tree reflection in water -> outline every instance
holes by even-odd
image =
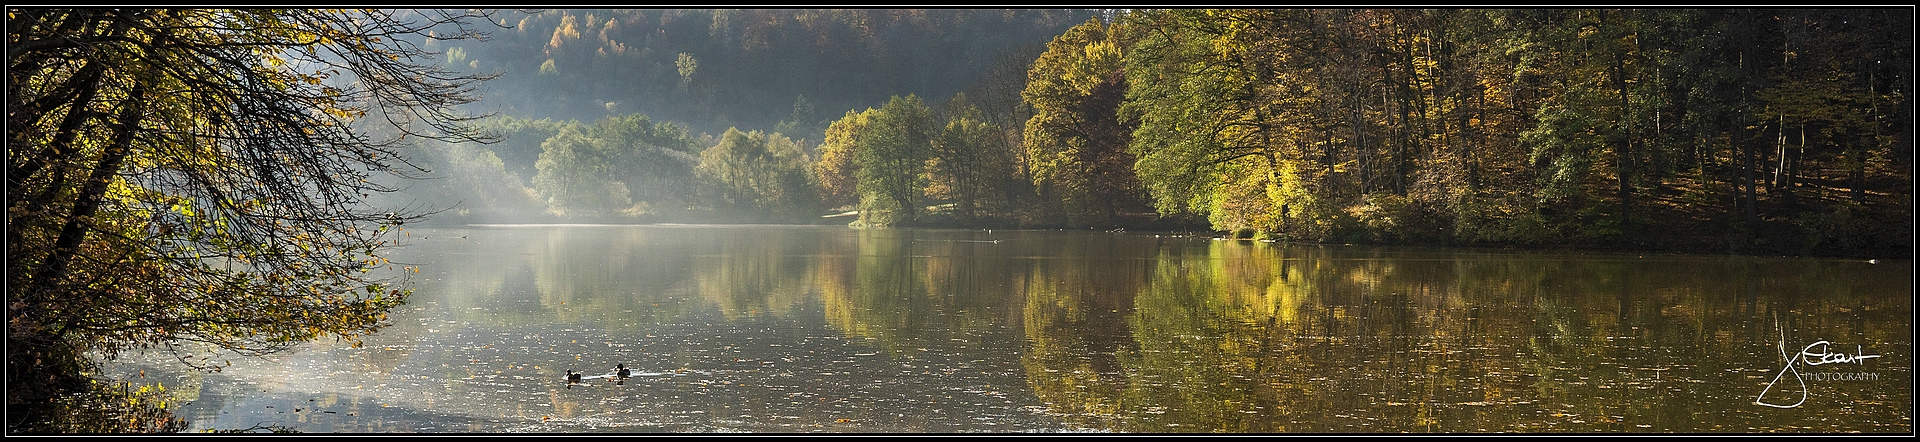
[[[961,432],[1055,431],[1138,432],[1910,432],[1911,272],[1906,263],[1692,256],[1539,253],[1295,245],[1119,232],[921,230],[788,226],[524,226],[420,232],[410,260],[425,268],[413,302],[363,348],[318,341],[288,360],[247,362],[196,382],[199,399],[178,412],[202,429],[270,423],[304,431]],[[1801,408],[1779,409],[1752,403],[1782,367],[1781,348],[1798,349],[1819,339],[1884,356],[1861,363],[1798,367],[1804,373],[1873,372],[1877,380],[1784,382],[1770,395],[1809,395]],[[617,362],[633,365],[637,374],[625,383],[585,382],[573,389],[556,382],[568,368],[600,376]],[[304,407],[317,395],[330,414],[282,414],[264,405]]]

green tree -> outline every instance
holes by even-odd
[[[1028,74],[1028,84],[1021,97],[1033,108],[1033,115],[1026,123],[1024,141],[1032,177],[1043,193],[1052,194],[1064,203],[1072,226],[1114,221],[1120,209],[1140,203],[1141,187],[1133,171],[1134,157],[1127,149],[1134,128],[1120,121],[1118,111],[1127,89],[1121,35],[1096,18],[1071,29],[1048,44],[1048,50],[1035,60]]]
[[[482,140],[455,107],[472,101],[471,88],[481,77],[450,73],[411,42],[435,27],[446,40],[477,37],[472,30],[457,29],[472,13],[380,10],[64,9],[8,9],[8,272],[8,398],[10,431],[60,431],[38,425],[64,410],[48,401],[69,391],[86,389],[91,354],[110,358],[129,348],[158,346],[179,351],[184,363],[213,367],[181,343],[202,343],[247,355],[277,352],[325,335],[353,339],[385,325],[385,313],[407,297],[393,278],[380,254],[397,225],[420,218],[418,213],[363,204],[370,195],[390,191],[378,178],[415,174],[403,151],[403,139]]]
[[[765,134],[758,131],[747,132],[731,129],[722,135],[719,143],[701,153],[700,172],[713,181],[718,190],[717,202],[735,216],[743,215],[760,220],[795,220],[812,213],[817,205],[817,193],[809,179],[808,166],[812,163],[792,140],[780,134]]]
[[[1632,68],[1639,67],[1635,22],[1624,11],[1570,11],[1542,28],[1542,41],[1557,48],[1548,64],[1556,68],[1555,75],[1561,78],[1536,115],[1534,127],[1522,133],[1522,141],[1533,148],[1534,163],[1545,166],[1541,172],[1540,195],[1546,204],[1566,203],[1575,214],[1589,204],[1587,195],[1601,188],[1593,179],[1604,177],[1602,165],[1612,166],[1616,211],[1607,219],[1583,218],[1576,222],[1603,226],[1588,232],[1606,236],[1624,234],[1632,204],[1634,126],[1641,121],[1634,113],[1632,90],[1627,87]]]
[[[1302,23],[1308,20],[1309,11],[1242,10],[1212,11],[1181,10],[1144,13],[1132,18],[1143,36],[1129,57],[1130,96],[1122,112],[1139,125],[1130,148],[1140,160],[1135,167],[1161,214],[1187,212],[1207,215],[1217,230],[1294,231],[1299,239],[1326,239],[1336,210],[1320,179],[1334,168],[1326,161],[1312,161],[1330,141],[1325,125],[1336,120],[1323,116],[1316,78],[1298,69],[1307,65],[1282,62],[1303,58],[1310,43]]]
[[[791,114],[788,119],[783,120],[776,124],[774,131],[799,137],[802,143],[814,136],[819,134],[829,122],[823,120],[819,115],[814,104],[801,95],[796,97]]]
[[[630,198],[635,206],[622,213],[632,217],[656,217],[678,215],[696,202],[702,183],[695,170],[700,163],[700,143],[683,125],[669,122],[655,122],[645,114],[630,114],[604,118],[587,127],[585,132],[605,146],[610,168],[608,178],[623,183],[630,192]]]
[[[607,215],[629,208],[632,203],[629,189],[625,183],[612,179],[614,151],[605,139],[589,137],[579,123],[562,128],[558,134],[542,143],[543,152],[535,165],[539,171],[534,178],[534,186],[546,199],[549,210],[562,217],[591,217]]]
[[[446,221],[461,223],[491,220],[514,220],[518,222],[533,222],[541,219],[538,215],[545,211],[545,203],[522,180],[506,171],[505,164],[495,153],[484,146],[467,143],[424,142],[411,160],[426,171],[424,179],[411,183],[406,192],[391,194],[380,202],[392,205],[407,205],[415,200],[432,202],[432,209],[442,210],[431,220],[436,223]]]
[[[479,121],[477,126],[490,133],[497,134],[503,138],[498,142],[485,147],[502,160],[505,170],[521,180],[523,185],[538,172],[535,166],[539,156],[542,152],[541,143],[558,133],[568,122],[549,119],[532,119],[507,116],[499,116]]]
[[[931,147],[933,125],[931,111],[916,95],[895,96],[869,119],[869,123],[857,137],[854,155],[857,181],[856,188],[860,197],[860,221],[875,226],[910,225],[918,219],[920,198],[925,188],[925,163]]]
[[[933,156],[928,162],[928,196],[953,201],[955,210],[963,222],[974,222],[981,207],[1003,194],[997,190],[1014,177],[1012,162],[999,127],[981,120],[980,111],[968,102],[964,94],[958,94],[948,103],[948,121],[933,144]]]

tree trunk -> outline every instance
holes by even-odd
[[[1623,228],[1631,224],[1632,200],[1631,177],[1633,173],[1633,140],[1635,136],[1632,123],[1630,96],[1625,79],[1624,60],[1628,55],[1624,47],[1616,44],[1611,68],[1614,85],[1618,92],[1620,109],[1620,123],[1623,127],[1616,156],[1616,170],[1621,222]]]
[[[132,138],[144,117],[146,101],[144,83],[137,83],[128,95],[122,113],[117,116],[112,141],[90,174],[54,244],[51,254],[31,281],[34,290],[30,292],[55,289],[57,284],[66,277],[66,267],[94,225],[93,218],[101,204],[108,187],[119,172],[122,164],[131,151]]]
[[[1741,47],[1739,66],[1740,96],[1738,100],[1740,112],[1733,123],[1735,130],[1735,141],[1744,151],[1741,180],[1745,189],[1743,206],[1746,225],[1751,229],[1758,227],[1756,162],[1759,148],[1745,131],[1746,111],[1752,107],[1752,92],[1759,88],[1757,70],[1757,55],[1753,44],[1754,30],[1759,24],[1755,18],[1756,11],[1747,10],[1739,12],[1743,26],[1736,26],[1740,31],[1735,43]]]

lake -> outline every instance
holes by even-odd
[[[513,433],[518,432],[1200,433],[1547,432],[1913,432],[1913,262],[1699,255],[1588,253],[1282,244],[1160,232],[892,229],[803,226],[474,225],[463,228],[410,228],[393,261],[418,266],[409,303],[392,314],[392,326],[365,338],[362,347],[326,340],[263,359],[225,356],[233,364],[216,374],[191,371],[161,354],[130,354],[107,366],[107,376],[165,385],[194,431],[278,426],[305,432]],[[629,378],[610,376],[618,363],[633,369]],[[567,369],[585,374],[577,385],[565,381]]]

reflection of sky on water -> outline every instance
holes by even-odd
[[[523,330],[504,332],[450,332],[409,346],[378,344],[371,338],[367,349],[315,349],[270,361],[237,360],[224,374],[207,374],[201,396],[223,396],[225,402],[188,404],[181,412],[199,429],[280,425],[308,432],[839,432],[1062,431],[1061,424],[1030,407],[1037,402],[1025,389],[1016,364],[971,359],[953,349],[933,349],[893,358],[825,329],[790,319],[760,318],[729,322],[715,316],[654,329],[648,336],[610,336],[601,331]],[[624,361],[635,373],[623,381],[612,376],[612,365]],[[570,368],[587,374],[582,383],[568,386],[563,373]],[[364,365],[366,360],[396,358],[385,370]],[[497,342],[531,343],[503,349]],[[148,367],[150,378],[158,380],[157,367]]]
[[[1034,411],[1032,394],[1025,394],[1016,360],[986,360],[962,355],[992,345],[996,354],[1017,354],[1018,335],[986,328],[964,332],[970,341],[889,353],[863,337],[849,338],[827,326],[819,303],[787,300],[779,315],[769,314],[765,300],[741,309],[733,299],[712,299],[699,291],[799,290],[782,296],[804,299],[805,288],[759,286],[770,275],[723,275],[694,282],[695,265],[736,258],[704,241],[687,242],[687,236],[589,225],[584,231],[529,230],[421,231],[396,261],[425,264],[409,304],[393,315],[393,326],[365,339],[362,349],[335,342],[315,342],[298,353],[265,360],[238,359],[223,373],[202,375],[200,397],[209,398],[181,410],[197,429],[278,425],[311,432],[846,431],[915,432],[982,431],[1057,431],[1059,424]],[[630,365],[636,376],[617,383],[608,376],[619,362]],[[163,365],[141,364],[155,380],[176,369]],[[566,369],[583,372],[587,379],[577,386],[564,383]],[[727,240],[759,248],[759,239]],[[313,399],[318,393],[333,398],[322,405]],[[746,262],[735,267],[764,267],[766,263]],[[734,306],[724,314],[715,304]]]

